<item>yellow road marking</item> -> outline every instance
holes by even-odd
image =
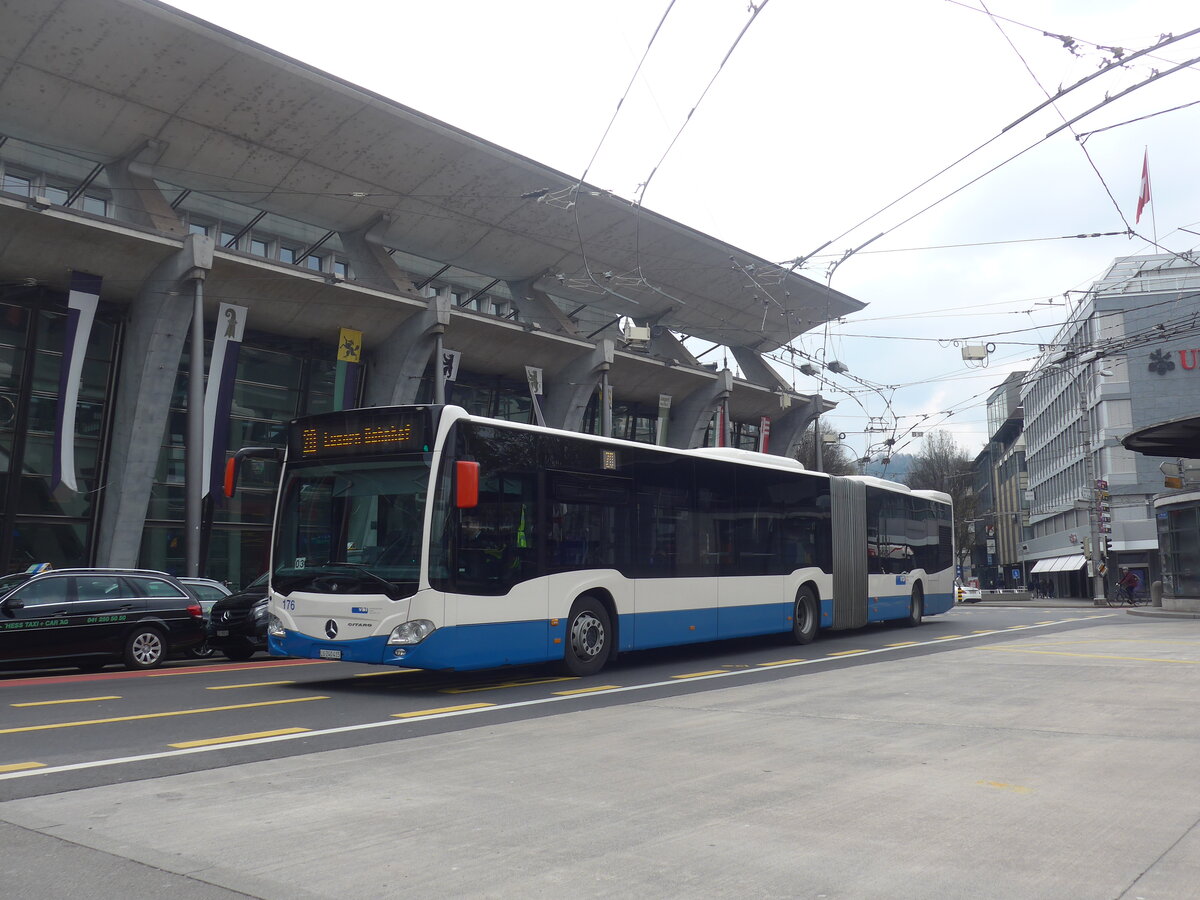
[[[237,742],[242,741],[284,735],[302,733],[311,730],[306,728],[294,727],[269,731],[190,741],[169,744],[173,748],[183,749],[195,747]]]
[[[408,712],[393,715],[392,717],[399,718],[414,718],[468,710],[491,707],[495,705],[490,703],[476,703],[457,706]]]
[[[867,652],[866,650],[858,649],[853,650],[839,651],[826,654],[826,656],[833,657],[852,655]]]
[[[1071,657],[1131,661],[1141,661],[1200,665],[1200,660],[1190,660],[1163,658],[1147,658],[1100,654],[1072,653],[1073,652],[999,647],[983,647],[978,649],[1001,652],[1025,653],[1040,655],[1054,655]]]
[[[439,693],[460,694],[498,690],[516,687],[555,683],[578,679],[574,676],[560,676],[535,679],[523,679],[491,684],[439,689]]]
[[[45,767],[45,764],[34,762],[27,762],[23,763],[18,763],[14,764],[0,765],[0,773],[9,772],[21,771]]]
[[[993,630],[976,630],[971,633],[979,635],[985,634],[989,634],[994,633]]]
[[[1025,629],[1031,626],[1026,625],[1015,625],[1013,626],[1008,626],[1006,630],[1012,630]]]
[[[976,784],[1009,791],[1021,794],[1027,794],[1032,793],[1032,788],[1000,782],[983,780],[976,782]]]
[[[1043,625],[1056,624],[1059,620],[1048,620],[1044,621],[1034,623],[1038,625]]]
[[[912,646],[918,643],[914,641],[907,641],[885,645],[892,648],[897,647]]]
[[[226,671],[241,671],[237,669],[224,669],[214,672],[211,667],[188,667],[149,673],[147,677],[164,677],[181,675],[212,674],[221,674]],[[303,660],[292,662],[273,662],[269,665],[261,665],[261,669],[269,669],[300,666],[321,665],[333,664],[333,660]],[[246,669],[259,666],[247,665]],[[233,662],[232,665],[242,665]]]
[[[294,684],[295,681],[285,680],[275,681],[252,683],[248,683],[218,686],[211,686],[205,688],[208,690],[225,690],[242,688]]]
[[[676,679],[687,679],[719,674],[724,674],[726,670],[709,670],[709,671],[672,675],[671,678]]]
[[[946,635],[937,637],[936,640],[944,640],[955,639],[963,637],[966,637],[966,635]]]
[[[360,678],[364,678],[375,677],[400,673],[408,673],[420,671],[421,670],[410,668],[389,668],[381,671],[377,671],[364,673],[358,673],[353,677]]]
[[[92,697],[65,699],[32,702],[12,703],[10,706],[19,708],[41,706],[100,701],[122,699],[120,696],[116,695]]]
[[[603,685],[593,687],[583,688],[565,691],[553,692],[558,696],[567,696],[595,692],[599,692],[613,690],[619,688],[619,685]]]
[[[760,663],[757,665],[764,667],[786,665],[803,662],[806,660],[797,658],[799,659],[789,659],[767,662]]]
[[[172,711],[98,719],[0,729],[0,734],[7,734],[38,731],[89,725],[105,724],[159,718],[253,708],[302,702],[329,699],[327,696],[312,696],[279,700],[265,701],[225,706]]]

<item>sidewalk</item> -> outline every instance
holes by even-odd
[[[1037,608],[1111,609],[1118,612],[1123,611],[1131,615],[1156,618],[1200,619],[1200,612],[1171,610],[1150,606],[1127,607],[1123,606],[1109,607],[1105,604],[1097,607],[1092,599],[1071,597],[1063,598],[1034,598],[1025,593],[985,593],[982,600],[976,603],[956,604],[960,606],[1017,606]]]

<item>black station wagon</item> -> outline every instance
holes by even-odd
[[[132,569],[62,569],[33,574],[21,573],[0,578],[0,669],[52,664],[77,666],[86,670],[96,670],[111,662],[122,661],[130,669],[156,668],[171,653],[196,646],[205,639],[203,611],[197,599],[174,578],[166,573]]]

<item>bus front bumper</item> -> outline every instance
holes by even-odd
[[[417,668],[445,668],[438,661],[439,654],[438,645],[442,643],[440,633],[436,632],[417,645],[387,645],[387,636],[376,636],[352,640],[333,641],[314,638],[288,630],[283,637],[268,636],[268,649],[272,655],[299,658],[326,659],[380,665]]]

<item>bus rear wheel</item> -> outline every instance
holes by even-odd
[[[921,624],[923,616],[923,589],[920,584],[916,584],[913,588],[910,603],[909,616],[904,620],[903,624],[908,627],[915,627]]]
[[[590,676],[601,670],[612,653],[612,630],[609,616],[604,606],[595,597],[585,596],[576,600],[568,617],[566,643],[562,667],[566,673],[576,676]]]
[[[805,586],[800,588],[797,594],[792,617],[792,637],[796,644],[807,644],[812,642],[816,637],[819,621],[817,601],[811,589]]]

